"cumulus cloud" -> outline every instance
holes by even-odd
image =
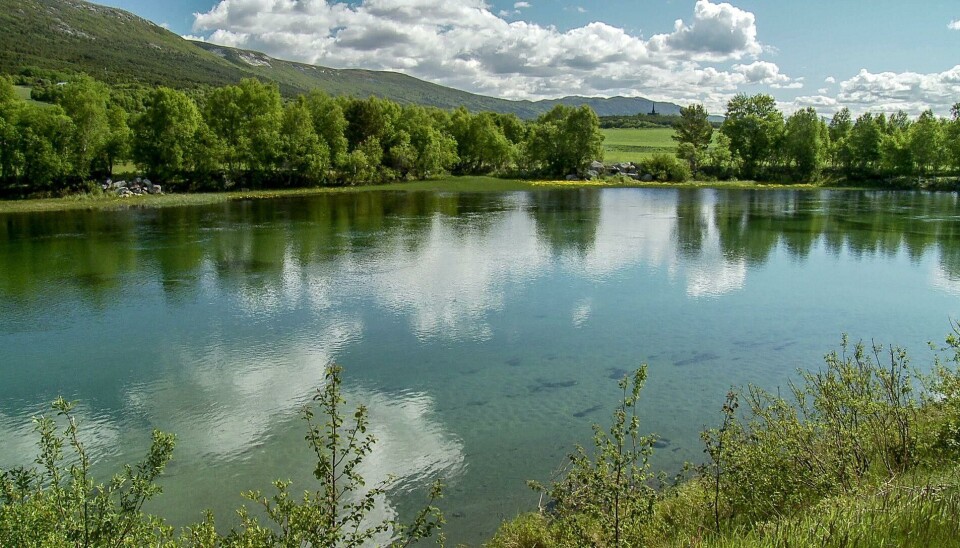
[[[220,0],[209,12],[195,14],[194,33],[213,43],[262,51],[277,57],[326,66],[398,71],[455,88],[508,98],[534,99],[572,95],[642,95],[682,102],[700,101],[709,105],[721,105],[749,79],[744,72],[713,64],[757,58],[764,50],[758,41],[755,15],[728,4],[698,0],[690,23],[678,21],[670,34],[657,34],[648,40],[601,21],[565,31],[521,20],[507,21],[517,11],[495,14],[484,0],[365,0],[351,4],[326,0]],[[788,86],[794,82],[770,62],[763,69],[775,74],[764,83]],[[515,2],[515,11],[529,7],[530,2]]]
[[[956,19],[958,20],[952,20],[948,25],[948,29],[953,30],[960,30],[960,19]]]
[[[738,64],[733,66],[733,70],[743,75],[746,79],[746,83],[755,84],[787,84],[791,82],[790,78],[780,73],[779,67],[773,63],[762,61],[757,61],[748,65]]]
[[[835,84],[836,82],[836,78],[832,76],[827,76],[829,77],[825,78],[824,82],[828,84]]]
[[[651,39],[651,45],[658,50],[662,49],[693,54],[695,58],[710,60],[740,59],[746,56],[756,57],[764,50],[757,39],[757,31],[754,14],[740,9],[728,3],[713,4],[708,0],[698,0],[695,6],[693,22],[688,25],[681,20],[676,20],[673,34],[657,35]]]
[[[862,68],[857,75],[840,83],[840,91],[836,98],[841,103],[848,106],[854,111],[871,110],[883,112],[893,112],[899,110],[915,115],[929,108],[942,115],[947,114],[960,95],[960,64],[950,69],[940,73],[888,72],[874,73]]]

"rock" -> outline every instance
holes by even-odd
[[[652,182],[654,178],[653,178],[652,174],[646,173],[648,174],[643,174],[640,180],[644,182]]]
[[[641,176],[637,173],[635,172],[631,172],[633,173],[628,173],[627,175],[630,179],[638,181],[641,180]]]
[[[566,176],[566,180],[569,181],[579,181],[580,179],[579,175],[574,174],[570,174]]]
[[[160,185],[153,185],[151,188],[151,193],[154,194],[163,194],[162,189]]]
[[[600,171],[604,169],[604,164],[601,162],[597,161],[593,161],[590,165],[590,170],[596,171]]]
[[[595,179],[599,177],[599,173],[596,171],[592,169],[586,171],[585,175],[587,179]]]

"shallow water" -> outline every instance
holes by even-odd
[[[59,394],[79,401],[86,438],[103,473],[143,455],[154,427],[178,434],[177,450],[154,510],[180,525],[198,520],[208,507],[227,525],[244,492],[283,477],[307,488],[312,468],[298,411],[322,383],[323,367],[334,361],[345,366],[345,392],[350,402],[367,404],[378,444],[363,472],[373,480],[393,473],[399,480],[378,512],[410,515],[434,477],[445,477],[448,540],[476,544],[490,536],[500,520],[535,507],[538,497],[524,486],[527,479],[548,480],[575,443],[588,444],[591,422],[606,423],[617,396],[616,379],[645,361],[650,369],[642,405],[642,429],[662,435],[654,465],[669,470],[702,458],[698,432],[717,421],[724,395],[731,385],[783,386],[799,368],[817,368],[826,352],[836,348],[841,334],[907,346],[921,368],[931,357],[926,341],[943,339],[950,317],[960,317],[960,218],[957,195],[920,193],[593,189],[526,193],[365,193],[229,203],[207,207],[109,212],[74,212],[0,216],[0,467],[29,463],[35,450],[29,419]]]

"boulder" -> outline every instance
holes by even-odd
[[[569,181],[579,181],[580,179],[579,175],[574,174],[570,174],[566,176],[566,180]]]
[[[654,179],[652,175],[653,174],[645,173],[647,174],[643,174],[640,180],[644,182],[652,182]]]
[[[599,173],[596,171],[592,169],[586,171],[585,175],[587,179],[595,179],[599,177]]]
[[[597,161],[593,161],[590,165],[590,170],[596,171],[598,172],[603,170],[605,165],[601,162]]]

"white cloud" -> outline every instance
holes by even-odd
[[[855,76],[840,83],[840,91],[836,98],[838,102],[847,106],[853,111],[871,110],[885,112],[903,110],[914,116],[929,108],[941,115],[946,115],[960,95],[960,64],[944,72],[923,74],[911,72],[896,73],[892,72],[871,73],[864,68]]]
[[[745,76],[747,83],[754,84],[779,84],[783,85],[791,82],[790,78],[780,73],[779,67],[776,64],[764,61],[757,61],[747,65],[739,64],[733,65],[733,70]]]
[[[827,76],[829,77],[825,78],[824,82],[828,84],[835,84],[836,82],[836,78],[832,76]]]
[[[579,13],[587,13],[587,10],[581,6],[579,6],[576,8]]]
[[[484,0],[365,0],[351,4],[321,0],[302,2],[255,0],[221,0],[209,12],[195,14],[194,32],[214,43],[262,51],[277,57],[326,66],[399,71],[447,86],[500,97],[537,99],[577,94],[594,96],[637,95],[681,102],[701,101],[716,109],[749,80],[743,72],[712,64],[758,57],[764,50],[758,41],[754,15],[729,4],[698,0],[690,24],[678,21],[672,33],[655,35],[648,40],[601,21],[564,31],[525,21],[506,21],[517,12],[493,13]],[[777,70],[768,83],[786,87],[794,82],[770,62],[766,70]],[[531,2],[518,2],[513,5],[519,10]]]
[[[659,50],[664,49],[691,54],[697,59],[712,60],[740,59],[746,56],[756,57],[764,50],[757,40],[757,31],[754,15],[727,3],[714,4],[707,0],[698,0],[695,6],[693,22],[689,25],[684,24],[683,20],[676,20],[673,34],[657,35],[651,39],[651,49]]]
[[[948,29],[953,30],[960,30],[960,19],[956,19],[958,20],[952,20],[948,25]]]
[[[531,6],[532,5],[528,2],[522,1],[514,3],[514,8],[518,10],[521,9],[530,8]]]

